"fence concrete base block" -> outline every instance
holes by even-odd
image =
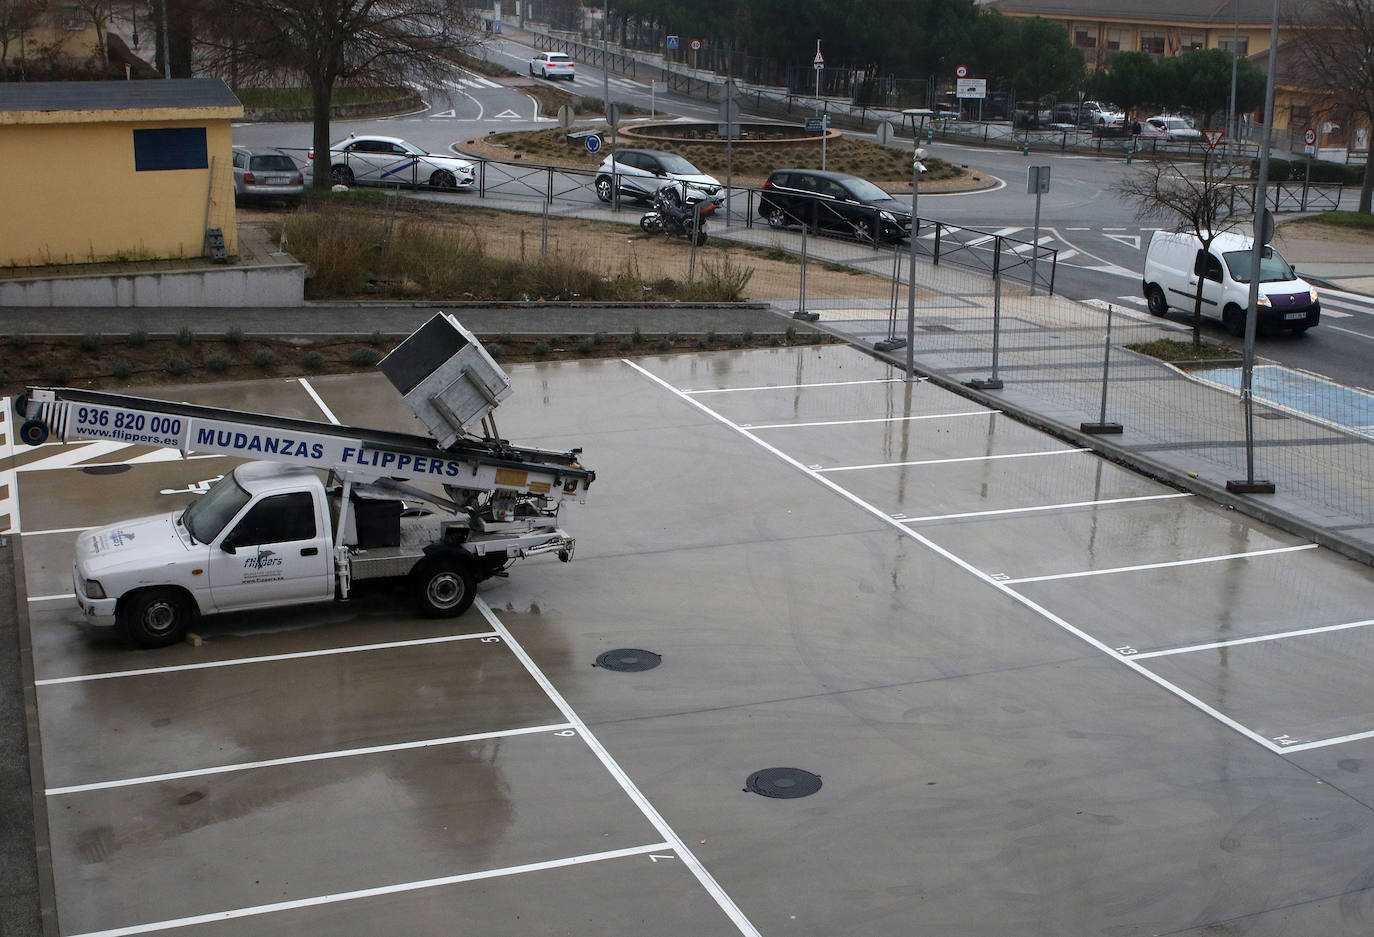
[[[1262,480],[1249,481],[1239,480],[1227,480],[1226,489],[1232,493],[1247,494],[1274,494],[1277,488],[1273,482]]]
[[[1000,390],[1004,388],[1004,384],[1002,380],[998,379],[976,379],[965,382],[965,386],[975,389],[984,390]]]
[[[818,313],[810,312],[802,310],[793,311],[792,318],[798,320],[810,322],[818,321],[820,317]]]
[[[1080,431],[1089,434],[1097,435],[1106,434],[1119,434],[1123,433],[1124,429],[1122,424],[1115,422],[1085,422],[1080,424]]]
[[[907,343],[905,339],[893,337],[875,342],[874,346],[874,350],[880,352],[886,352],[905,347]]]

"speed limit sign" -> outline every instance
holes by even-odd
[[[694,38],[689,41],[689,48],[693,51],[698,51],[703,47],[702,39]]]
[[[1315,145],[1317,139],[1317,135],[1315,129],[1310,127],[1305,129],[1304,134],[1304,141],[1307,146]]]
[[[956,77],[961,78],[967,77],[968,73],[968,68],[963,65],[959,65],[956,69]]]

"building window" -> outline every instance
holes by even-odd
[[[133,130],[134,155],[136,171],[157,171],[208,168],[208,154],[205,127],[179,128]]]
[[[1081,48],[1095,48],[1097,44],[1096,35],[1090,32],[1086,29],[1076,29],[1074,39],[1075,45]]]
[[[1142,34],[1140,40],[1140,51],[1155,55],[1163,55],[1166,48],[1166,37],[1161,34]]]
[[[87,27],[88,21],[81,7],[74,4],[66,4],[61,7],[62,23],[63,30],[80,31]]]
[[[1248,56],[1248,37],[1241,37],[1237,39],[1229,37],[1219,40],[1218,45],[1221,50],[1233,53],[1240,56]]]
[[[1186,52],[1205,48],[1206,40],[1204,34],[1198,33],[1185,33],[1181,35],[1179,42],[1179,52]]]
[[[1108,29],[1107,33],[1105,46],[1108,51],[1119,51],[1123,48],[1124,36],[1124,30],[1120,29]]]

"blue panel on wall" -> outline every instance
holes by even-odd
[[[149,171],[203,169],[208,167],[206,128],[202,127],[186,128],[140,129],[133,130],[135,165],[136,171]]]

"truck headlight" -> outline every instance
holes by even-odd
[[[1272,304],[1266,294],[1260,293],[1257,299],[1257,305],[1259,306],[1270,307]]]
[[[1309,287],[1309,296],[1311,304],[1315,304],[1318,302],[1319,296],[1318,290],[1314,287]]]
[[[97,580],[87,579],[85,582],[85,591],[88,598],[95,599],[105,599],[106,595],[101,584]]]

